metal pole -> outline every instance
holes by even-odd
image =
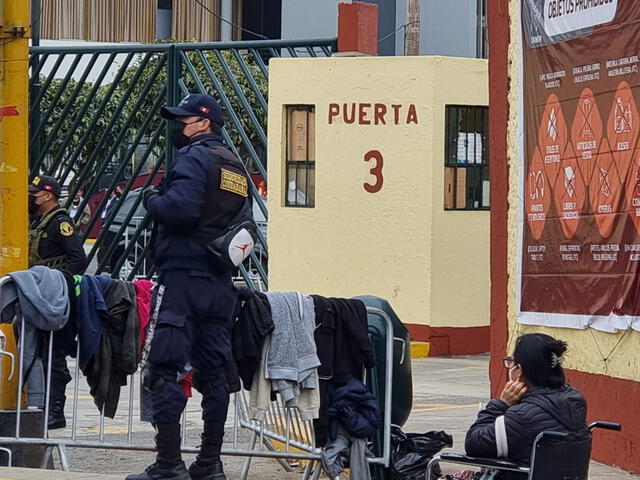
[[[0,258],[0,275],[26,268],[28,257],[27,227],[28,137],[28,47],[29,25],[29,3],[24,1],[10,1],[4,0],[0,5],[4,27],[0,32],[0,157],[3,162],[0,171],[0,184],[2,188],[0,199],[0,242],[5,252]],[[3,374],[1,380],[0,409],[16,409],[17,378],[10,382],[7,375]],[[6,350],[16,353],[15,340],[11,325],[2,325],[2,330],[7,338]]]
[[[39,130],[41,121],[40,94],[42,86],[40,82],[40,76],[38,73],[32,80],[32,89],[30,93],[31,99],[35,99],[32,112],[29,120],[31,133]],[[31,45],[37,48],[40,44],[41,26],[41,8],[42,10],[41,0],[31,0]],[[30,153],[30,159],[36,162],[40,160],[41,150],[41,143],[39,137],[33,144]],[[34,54],[31,58],[32,65],[38,65],[40,61],[40,55]],[[34,68],[33,71],[40,70]]]
[[[405,42],[405,55],[419,55],[420,29],[421,14],[420,5],[421,0],[408,0],[408,5]]]

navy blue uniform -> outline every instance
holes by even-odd
[[[195,370],[194,383],[202,394],[203,420],[225,421],[229,400],[224,368],[231,355],[228,329],[236,299],[230,272],[213,265],[204,243],[212,236],[225,230],[231,220],[247,200],[242,191],[226,188],[221,179],[221,168],[209,147],[224,146],[220,135],[208,134],[192,138],[189,144],[178,151],[177,158],[168,171],[163,192],[146,198],[146,206],[157,226],[157,232],[153,249],[154,260],[159,272],[159,284],[164,287],[161,300],[156,290],[154,305],[160,299],[158,320],[147,359],[155,378],[151,394],[155,423],[178,423],[187,399],[182,389],[176,381],[178,375],[189,362]],[[248,178],[241,167],[234,172],[222,171],[222,175],[236,175],[248,186]]]

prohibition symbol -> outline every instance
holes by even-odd
[[[621,81],[615,93],[607,126],[607,134],[614,160],[622,177],[626,177],[630,169],[634,151],[640,131],[638,127],[638,110],[630,87],[627,82]]]
[[[603,129],[603,124],[593,92],[590,88],[585,88],[581,93],[578,103],[578,108],[572,124],[572,143],[578,159],[578,166],[587,185],[591,181],[595,162],[602,139]]]
[[[557,119],[556,110],[554,106],[550,111],[547,129],[547,134],[550,139],[555,142],[558,136],[557,125]]]
[[[603,238],[608,238],[612,232],[621,207],[620,203],[623,188],[616,167],[607,139],[603,139],[601,149],[598,154],[596,162],[590,189],[590,196],[591,204],[597,227],[600,234]]]
[[[563,153],[566,147],[568,138],[567,126],[564,117],[560,102],[556,94],[551,94],[548,98],[541,119],[538,132],[538,143],[546,176],[550,183],[554,183],[559,171]]]
[[[572,238],[575,234],[581,218],[586,199],[586,188],[577,164],[577,159],[574,153],[572,146],[568,145],[563,157],[561,169],[560,173],[557,178],[554,189],[554,196],[562,230],[566,238]]]
[[[535,239],[540,239],[544,230],[546,222],[546,218],[551,204],[551,194],[544,167],[542,156],[539,148],[536,148],[532,157],[525,185],[525,208],[527,220],[531,233]]]
[[[593,107],[592,99],[588,98],[584,98],[579,104],[580,109],[583,117],[583,122],[581,132],[581,136],[584,138],[593,138],[593,132],[590,123],[591,122],[590,117]]]
[[[615,133],[628,133],[632,132],[633,114],[632,116],[631,106],[629,102],[624,103],[622,99],[619,95],[615,100],[615,112],[614,129]]]

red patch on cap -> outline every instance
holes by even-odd
[[[52,190],[53,188],[53,187],[49,185],[45,185],[44,184],[43,189],[48,190]]]
[[[209,113],[210,111],[210,109],[204,106],[200,106],[199,109],[201,112],[205,113]]]

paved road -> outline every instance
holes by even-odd
[[[408,422],[403,428],[406,432],[421,432],[443,429],[454,436],[454,450],[461,451],[466,430],[476,417],[479,404],[486,402],[489,396],[487,372],[488,356],[474,356],[471,357],[413,359],[414,392],[414,407]],[[132,452],[116,450],[68,448],[68,454],[72,471],[90,473],[107,473],[123,476],[128,473],[142,471],[152,460],[153,454],[149,452]],[[100,415],[92,401],[83,378],[81,378],[78,399],[78,418],[76,435],[79,440],[98,441],[100,436]],[[126,412],[129,398],[128,387],[123,387],[119,409],[115,419],[104,419],[104,441],[122,443],[127,441],[129,419]],[[249,478],[294,480],[301,477],[299,469],[287,474],[274,459],[253,459]],[[139,411],[138,389],[140,384],[136,381],[134,392],[131,443],[136,444],[153,445],[153,430],[149,424],[138,421]],[[197,446],[201,427],[199,400],[196,392],[187,407],[186,445]],[[592,462],[590,480],[640,480],[639,476],[630,475],[623,471]],[[225,457],[224,461],[230,480],[238,479],[244,459],[236,457]],[[230,413],[226,437],[226,448],[233,448],[232,408]],[[244,429],[238,436],[238,446],[246,445],[252,436]],[[65,430],[56,430],[50,434],[55,437],[70,436],[71,430],[70,426]],[[71,383],[68,392],[67,416],[71,415],[73,404]],[[188,463],[193,459],[193,455],[186,455],[184,460]]]

